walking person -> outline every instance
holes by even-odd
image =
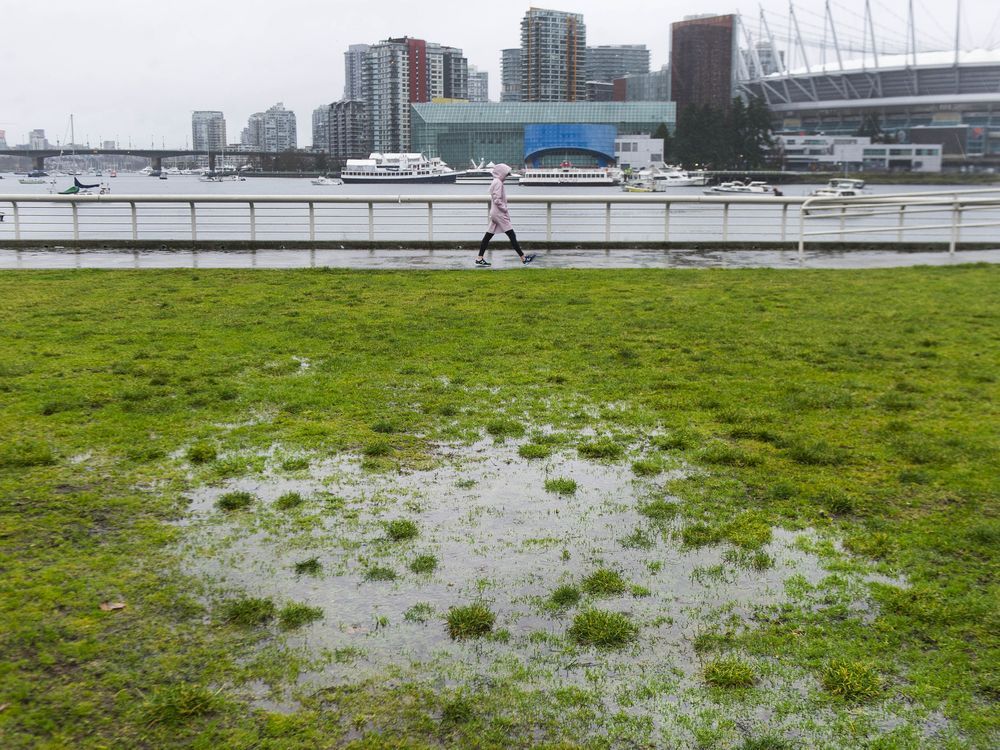
[[[481,243],[478,256],[475,262],[477,266],[486,267],[492,265],[483,257],[490,241],[496,233],[501,232],[505,233],[521,260],[522,264],[527,264],[533,261],[535,255],[525,255],[519,244],[511,223],[505,190],[504,181],[511,172],[511,167],[502,163],[494,166],[492,170],[493,178],[490,188],[490,194],[491,204],[489,214],[489,225]]]

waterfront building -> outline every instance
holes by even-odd
[[[645,45],[602,45],[586,47],[586,79],[588,83],[593,81],[610,82],[629,75],[638,75],[650,73],[650,54]]]
[[[513,165],[529,162],[547,166],[569,160],[580,166],[615,161],[615,138],[627,135],[650,135],[663,123],[673,130],[675,123],[675,108],[672,102],[630,103],[569,102],[549,103],[488,102],[452,104],[417,103],[412,105],[413,151],[439,157],[456,169],[468,164],[470,159],[503,162]]]
[[[313,110],[312,117],[312,150],[326,153],[330,153],[330,125],[331,109],[332,105],[322,105]]]
[[[277,153],[289,150],[294,150],[297,146],[297,131],[296,118],[294,112],[285,109],[282,102],[280,102],[263,112],[253,113],[249,118],[247,127],[241,135],[241,143],[249,147],[253,150],[257,150]]]
[[[192,150],[203,150],[213,152],[222,152],[226,143],[226,124],[223,112],[219,111],[193,111],[192,116]]]
[[[725,108],[729,106],[734,95],[736,86],[737,34],[737,20],[735,14],[689,17],[671,25],[671,95],[680,111],[691,104]]]
[[[663,138],[654,138],[649,135],[640,134],[638,135],[620,136],[616,138],[614,147],[619,166],[623,169],[630,168],[634,170],[642,169],[651,165],[663,162]]]
[[[343,99],[349,101],[364,101],[365,97],[364,84],[364,73],[365,57],[370,45],[364,44],[352,44],[344,54],[345,58],[345,86]]]
[[[782,156],[783,166],[788,169],[801,170],[838,171],[843,168],[858,171],[894,171],[941,172],[943,146],[939,144],[905,143],[872,143],[869,137],[843,135],[805,134],[798,132],[774,134],[775,147]]]
[[[501,53],[501,93],[500,98],[501,102],[514,101],[521,101],[522,55],[520,47],[504,49]]]
[[[8,149],[9,147],[6,141],[5,131],[0,129],[0,149]]]
[[[371,143],[374,150],[381,153],[404,153],[410,151],[410,105],[438,99],[468,99],[468,64],[460,49],[427,42],[421,39],[404,37],[384,40],[370,47],[365,55],[364,86],[368,123],[371,130]]]
[[[663,65],[660,70],[638,75],[630,75],[613,80],[613,101],[671,101],[670,65]]]
[[[29,136],[29,147],[32,149],[45,149],[49,148],[49,144],[45,135],[44,129],[35,129],[30,131]]]
[[[476,66],[470,65],[468,68],[468,100],[471,102],[485,102],[489,101],[489,86],[488,71],[479,71]]]
[[[581,14],[534,8],[530,8],[521,21],[521,100],[527,102],[581,102],[586,100],[586,28]]]

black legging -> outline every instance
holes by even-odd
[[[517,254],[522,257],[524,254],[519,244],[514,230],[510,229],[505,232]],[[483,237],[479,251],[479,257],[483,257],[487,247],[494,234],[486,232]]]

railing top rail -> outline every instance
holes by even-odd
[[[362,203],[396,204],[417,203],[450,203],[483,204],[489,202],[489,195],[451,195],[431,194],[325,195],[311,194],[289,195],[136,194],[92,195],[26,194],[0,194],[0,202],[41,203],[240,203]],[[658,195],[624,193],[620,195],[595,194],[569,195],[560,194],[508,195],[508,202],[532,204],[561,203],[596,204],[612,203],[631,204],[699,203],[712,204],[740,203],[747,204],[802,204],[806,198],[802,196],[739,195],[682,195],[666,194]]]

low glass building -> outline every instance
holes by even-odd
[[[411,150],[432,157],[439,157],[455,169],[465,169],[471,161],[504,162],[516,167],[522,165],[528,157],[532,165],[549,166],[568,160],[579,166],[597,165],[609,147],[613,158],[614,137],[625,135],[650,135],[663,123],[673,132],[676,120],[675,105],[671,102],[527,102],[420,104],[411,104]],[[585,126],[607,126],[614,129],[589,128]]]

